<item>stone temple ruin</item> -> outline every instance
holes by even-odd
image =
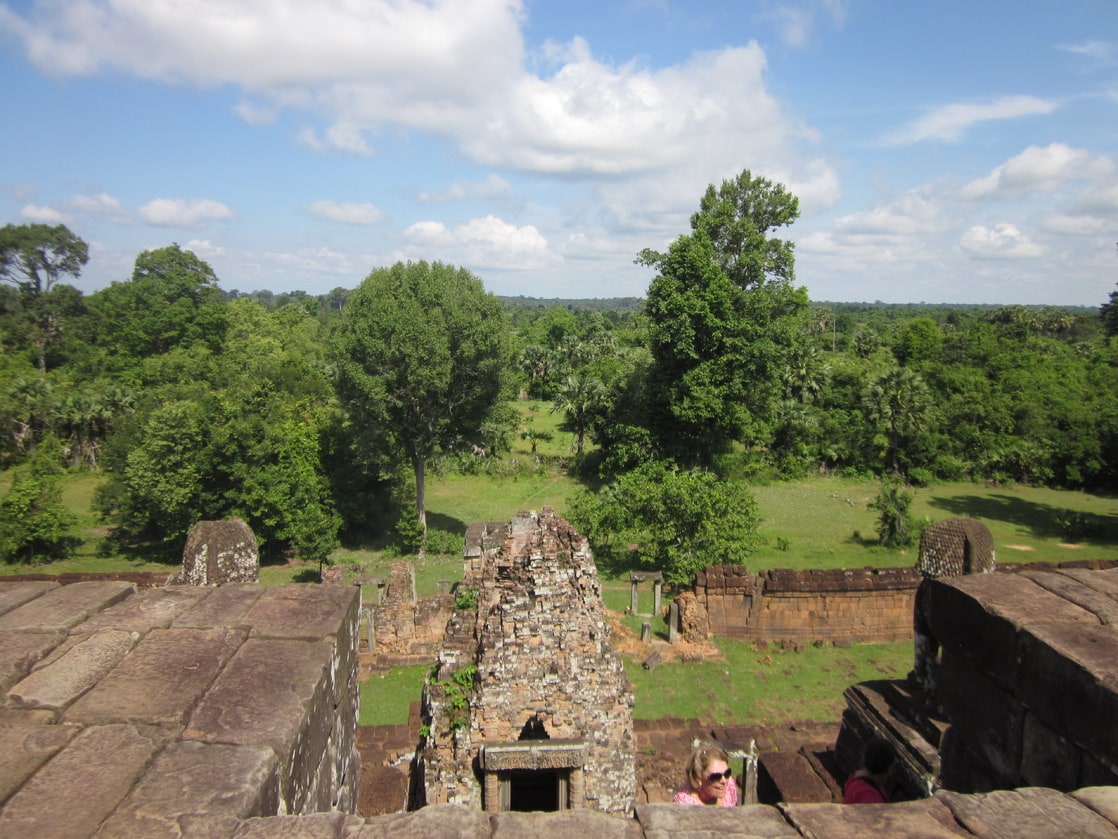
[[[466,803],[490,811],[592,809],[614,814],[632,811],[635,789],[632,691],[619,656],[612,649],[597,573],[587,540],[546,506],[541,513],[520,513],[506,525],[481,525],[468,535],[465,577],[459,588],[458,607],[448,623],[435,675],[424,692],[423,710],[426,733],[418,759],[427,803]]]

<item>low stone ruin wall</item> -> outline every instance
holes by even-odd
[[[912,609],[920,575],[912,568],[829,570],[774,570],[755,574],[740,566],[710,566],[696,576],[695,595],[708,612],[711,634],[746,640],[809,642],[819,640],[833,642],[889,642],[911,639],[913,631]]]
[[[380,657],[399,658],[421,656],[432,662],[438,654],[447,623],[454,609],[454,597],[450,593],[420,599],[416,596],[413,565],[401,560],[391,566],[388,583],[379,603],[372,607],[373,639],[370,651]]]

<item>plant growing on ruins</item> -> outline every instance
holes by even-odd
[[[459,587],[455,589],[455,597],[454,604],[456,609],[463,610],[471,610],[475,609],[478,603],[479,595],[476,589]]]
[[[429,678],[429,684],[433,687],[441,687],[445,701],[446,717],[446,729],[451,732],[465,728],[468,722],[469,693],[473,687],[477,672],[477,666],[472,664],[455,671],[447,681],[441,682],[435,679],[440,666],[436,664]]]

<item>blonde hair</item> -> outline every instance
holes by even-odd
[[[699,744],[692,751],[687,767],[687,776],[692,788],[697,791],[701,786],[711,764],[716,761],[723,761],[729,768],[729,756],[725,750],[715,744]]]

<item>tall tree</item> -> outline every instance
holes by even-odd
[[[590,415],[606,399],[606,391],[601,381],[594,377],[571,374],[559,387],[551,410],[563,412],[576,435],[576,451],[580,456],[584,450],[584,443]]]
[[[664,254],[645,249],[637,260],[659,270],[649,288],[646,307],[654,366],[652,372],[652,427],[664,450],[687,462],[709,464],[713,456],[743,437],[764,438],[770,417],[781,395],[785,353],[796,343],[808,306],[806,291],[790,285],[794,275],[793,244],[767,235],[776,228],[792,223],[798,215],[798,201],[781,187],[745,171],[737,178],[708,189],[691,223],[694,233],[679,237]]]
[[[1112,336],[1118,335],[1118,289],[1110,293],[1108,301],[1100,307],[1100,314],[1103,324],[1105,335]]]
[[[900,442],[903,435],[915,432],[924,427],[931,401],[930,391],[920,375],[907,368],[897,367],[887,371],[871,382],[864,398],[864,404],[871,420],[884,428],[887,436],[887,457],[894,475],[900,473]]]
[[[9,224],[0,229],[0,280],[16,286],[25,312],[29,344],[35,348],[40,372],[46,373],[48,348],[59,338],[62,317],[73,305],[74,289],[68,295],[58,283],[63,276],[78,277],[89,257],[87,244],[64,225],[49,226],[42,224],[16,225]]]
[[[220,346],[227,324],[226,309],[216,275],[209,264],[192,252],[173,245],[146,251],[137,256],[131,280],[116,283],[90,296],[90,305],[99,315],[98,342],[115,355],[138,359],[166,353],[172,349],[200,342],[215,350]]]
[[[485,291],[480,280],[464,268],[420,261],[374,270],[355,291],[345,306],[333,349],[339,394],[357,422],[382,429],[393,447],[409,461],[415,476],[417,522],[426,531],[425,476],[428,460],[437,453],[481,442],[482,430],[503,394],[509,342],[508,329],[499,300]]]

